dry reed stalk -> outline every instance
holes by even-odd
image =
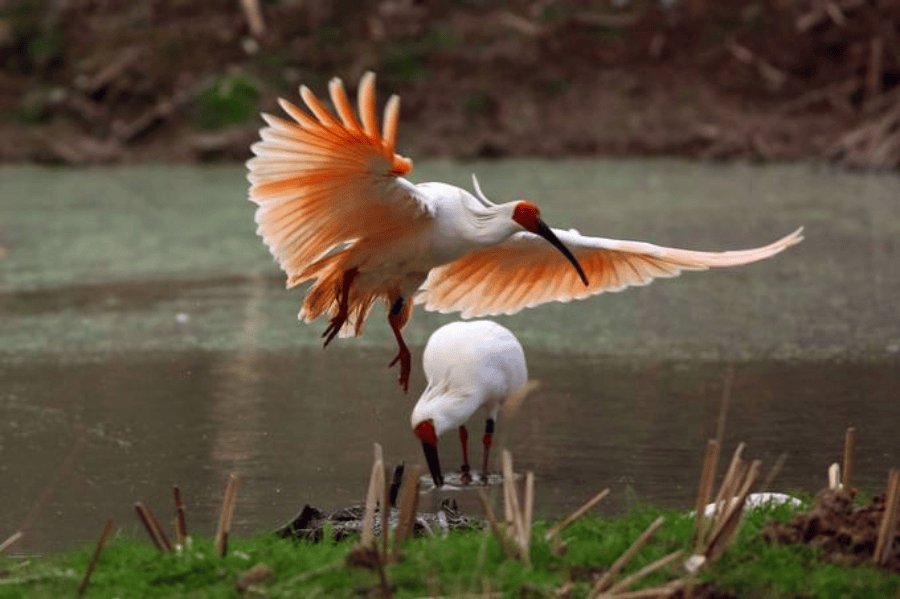
[[[716,515],[720,512],[721,501],[727,496],[734,496],[734,487],[736,487],[741,476],[745,474],[743,467],[742,454],[747,444],[741,442],[734,451],[733,455],[722,481],[716,499]]]
[[[583,516],[598,503],[609,494],[610,489],[606,488],[597,494],[580,507],[570,514],[559,523],[546,532],[545,536],[545,540],[549,541],[555,537],[565,528]]]
[[[892,469],[889,473],[884,505],[884,512],[880,526],[873,558],[874,563],[882,566],[887,560],[894,535],[897,518],[898,497],[900,497],[900,470]]]
[[[699,485],[697,501],[695,508],[695,543],[697,552],[702,544],[709,525],[705,516],[705,508],[711,496],[720,449],[720,442],[715,439],[709,439],[705,453]]]
[[[835,462],[830,465],[827,472],[828,484],[828,488],[833,490],[840,489],[841,485],[840,469],[840,465]]]
[[[6,551],[10,548],[17,542],[21,539],[24,533],[21,530],[16,532],[4,541],[0,546],[0,555]]]
[[[520,505],[515,482],[515,475],[512,464],[512,457],[510,451],[503,449],[503,464],[505,505],[512,516],[513,528],[513,539],[518,549],[519,556],[525,563],[530,565],[530,554],[529,550],[530,540],[530,526],[526,527],[524,515]]]
[[[96,548],[89,563],[81,583],[78,589],[78,596],[82,597],[86,591],[89,584],[91,576],[98,562],[108,537],[112,531],[114,524],[113,518],[108,518],[99,538]]]
[[[180,548],[185,545],[188,536],[186,522],[185,506],[183,502],[180,489],[177,485],[173,485],[173,496],[175,508],[175,521],[176,543],[176,548]]]
[[[261,37],[265,32],[265,25],[259,0],[241,0],[241,5],[243,9],[252,35],[257,38]]]
[[[160,535],[161,530],[158,525],[154,526],[155,519],[150,512],[149,508],[141,502],[137,502],[133,505],[138,516],[148,533],[155,546],[163,553],[167,552],[171,547],[167,547],[166,543]]]
[[[531,533],[533,518],[534,494],[534,474],[531,470],[526,473],[525,491],[524,524],[524,530],[525,536],[523,540],[525,552],[529,553]]]
[[[373,545],[374,541],[374,521],[376,508],[379,496],[383,496],[384,478],[384,467],[381,460],[376,459],[373,465],[367,494],[360,545],[364,547],[369,547]],[[379,452],[380,446],[376,445],[376,456]]]
[[[855,441],[855,427],[847,427],[845,435],[842,472],[842,484],[845,489],[849,489],[851,484],[854,465]]]
[[[503,485],[506,510],[508,514],[511,514],[511,519],[517,542],[521,547],[521,540],[524,534],[524,524],[522,520],[522,515],[519,504],[515,484],[515,473],[514,473],[511,453],[505,448],[502,453],[503,475]]]
[[[414,527],[417,512],[419,496],[419,472],[417,464],[405,470],[400,495],[398,524],[395,530],[394,545],[394,555],[399,557],[401,544],[411,535]]]
[[[486,495],[483,490],[479,488],[477,494],[486,518],[488,521],[490,529],[495,535],[500,543],[505,555],[509,558],[514,559],[518,556],[515,548],[511,546],[507,535],[501,529],[493,510]]]
[[[720,401],[720,408],[717,420],[716,434],[715,439],[721,447],[724,439],[725,424],[730,403],[735,374],[735,368],[734,363],[729,363],[726,368],[723,380],[723,389]]]
[[[710,537],[705,553],[707,564],[719,558],[732,541],[738,528],[746,501],[752,487],[758,477],[761,466],[761,460],[753,460],[742,479],[737,493],[726,498],[727,509],[717,523]]]
[[[372,552],[372,556],[374,560],[379,577],[382,595],[383,599],[392,599],[392,595],[382,559],[382,556],[377,547]],[[381,528],[387,528],[386,524],[385,522]]]
[[[238,477],[234,474],[230,474],[229,481],[225,493],[217,531],[215,537],[215,546],[217,554],[224,558],[227,553],[228,539],[238,487]]]
[[[677,550],[659,559],[639,570],[627,576],[614,585],[609,589],[608,594],[615,595],[615,594],[626,590],[636,582],[647,575],[670,564],[679,558],[683,552],[682,550]]]
[[[614,579],[622,569],[633,557],[649,540],[652,536],[662,525],[664,521],[664,517],[660,517],[652,523],[613,564],[596,583],[588,595],[589,599],[595,598],[608,589],[612,584]]]
[[[149,507],[150,506],[144,506],[151,525],[153,526],[155,534],[159,537],[166,551],[171,551],[173,547],[171,543],[155,515]]]
[[[503,413],[502,417],[504,422],[510,421],[516,414],[522,403],[525,398],[529,394],[539,386],[539,382],[529,380],[506,399],[503,406]]]
[[[772,467],[770,469],[766,477],[761,484],[759,488],[759,492],[767,491],[771,488],[775,480],[782,470],[787,458],[787,454],[786,452],[779,455]]]

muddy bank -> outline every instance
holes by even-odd
[[[113,3],[91,0],[18,2],[0,9],[0,136],[0,160],[71,163],[242,160],[248,156],[262,110],[277,111],[276,96],[292,97],[301,81],[322,92],[330,76],[340,75],[352,86],[366,68],[379,72],[382,98],[392,91],[402,95],[400,144],[403,152],[414,157],[436,156],[473,157],[593,155],[622,156],[668,155],[763,160],[823,159],[863,168],[895,168],[900,162],[900,5],[852,0],[826,3],[735,0],[677,2],[667,9],[654,3],[626,3],[620,9],[571,1],[447,2],[418,3],[411,0],[282,1],[260,3],[258,14],[232,1]]]

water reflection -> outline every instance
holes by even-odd
[[[327,509],[359,501],[363,497],[374,441],[382,443],[388,461],[419,462],[421,450],[409,430],[408,414],[425,381],[415,371],[409,396],[401,396],[380,349],[362,351],[344,346],[273,352],[254,350],[250,342],[241,351],[122,354],[100,361],[29,360],[0,366],[4,386],[0,411],[3,428],[0,503],[5,506],[1,529],[10,532],[25,522],[32,528],[22,547],[37,552],[85,542],[94,537],[108,514],[127,530],[140,534],[132,503],[144,499],[164,521],[170,521],[171,483],[180,484],[188,504],[188,523],[192,530],[212,533],[228,474],[236,471],[243,480],[234,522],[238,535],[275,527],[308,502]],[[692,500],[705,439],[714,433],[726,365],[721,362],[628,364],[587,356],[548,354],[526,348],[532,377],[542,382],[512,422],[498,425],[498,444],[512,449],[518,470],[536,471],[536,513],[554,516],[570,510],[605,486],[613,488],[604,510],[622,509],[631,497],[671,506],[688,506]],[[827,464],[839,460],[844,428],[852,424],[858,428],[858,483],[876,490],[899,455],[892,430],[899,416],[900,369],[893,363],[839,364],[753,362],[736,364],[725,442],[727,452],[741,440],[749,443],[747,454],[771,465],[782,452],[790,454],[777,487],[816,490],[823,484]],[[461,457],[454,435],[441,439],[445,471],[453,471]],[[473,494],[455,492],[465,508],[477,511]],[[431,493],[423,499],[423,509],[437,503],[442,493]]]

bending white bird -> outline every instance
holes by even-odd
[[[528,380],[526,363],[523,349],[514,335],[506,328],[492,321],[480,320],[467,322],[455,322],[442,326],[431,335],[424,350],[423,365],[428,384],[412,411],[411,424],[415,435],[421,441],[428,466],[436,486],[443,486],[443,480],[437,449],[437,438],[454,427],[458,427],[463,457],[462,473],[464,482],[471,481],[467,442],[468,433],[464,425],[482,405],[488,411],[483,442],[482,472],[487,476],[489,452],[496,421],[500,410],[511,395],[521,390]]]
[[[462,318],[511,313],[552,301],[568,301],[676,275],[681,271],[741,265],[767,258],[801,241],[802,228],[764,247],[737,251],[702,252],[662,247],[647,243],[600,238],[547,227],[535,205],[527,201],[494,204],[484,196],[473,176],[476,196],[456,186],[434,182],[415,185],[403,177],[412,170],[412,161],[395,153],[400,98],[392,96],[385,105],[383,131],[379,131],[373,74],[369,71],[360,81],[357,119],[340,79],[332,79],[328,87],[336,114],[327,109],[305,85],[299,89],[309,113],[282,99],[278,102],[293,121],[263,114],[268,126],[260,129],[261,141],[251,146],[255,157],[248,161],[249,199],[259,205],[255,215],[258,232],[286,273],[288,288],[313,280],[298,317],[309,322],[324,314],[332,318],[324,334],[326,347],[336,334],[359,336],[374,301],[382,298],[399,350],[391,365],[400,362],[400,384],[406,392],[411,368],[410,354],[401,333],[415,303],[435,312],[462,311]]]

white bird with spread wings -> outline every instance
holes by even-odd
[[[370,71],[362,77],[358,91],[358,118],[339,78],[331,79],[329,89],[334,112],[325,107],[305,85],[299,91],[309,113],[284,100],[278,101],[291,120],[263,114],[267,126],[260,130],[261,140],[251,147],[255,157],[248,161],[249,199],[257,204],[257,231],[288,276],[288,288],[313,280],[298,317],[309,322],[324,314],[331,318],[324,335],[326,345],[336,336],[359,336],[374,301],[382,299],[400,351],[389,366],[400,363],[400,385],[407,391],[412,359],[401,332],[416,303],[431,311],[462,312],[463,318],[511,313],[552,301],[569,301],[677,275],[682,271],[741,265],[765,259],[801,241],[802,228],[766,246],[738,251],[704,252],[662,247],[648,243],[592,237],[548,227],[534,204],[525,200],[496,204],[485,198],[473,176],[475,195],[457,186],[435,182],[414,184],[403,177],[412,171],[412,161],[395,153],[400,99],[394,94],[385,105],[382,131],[376,114],[375,77]]]

